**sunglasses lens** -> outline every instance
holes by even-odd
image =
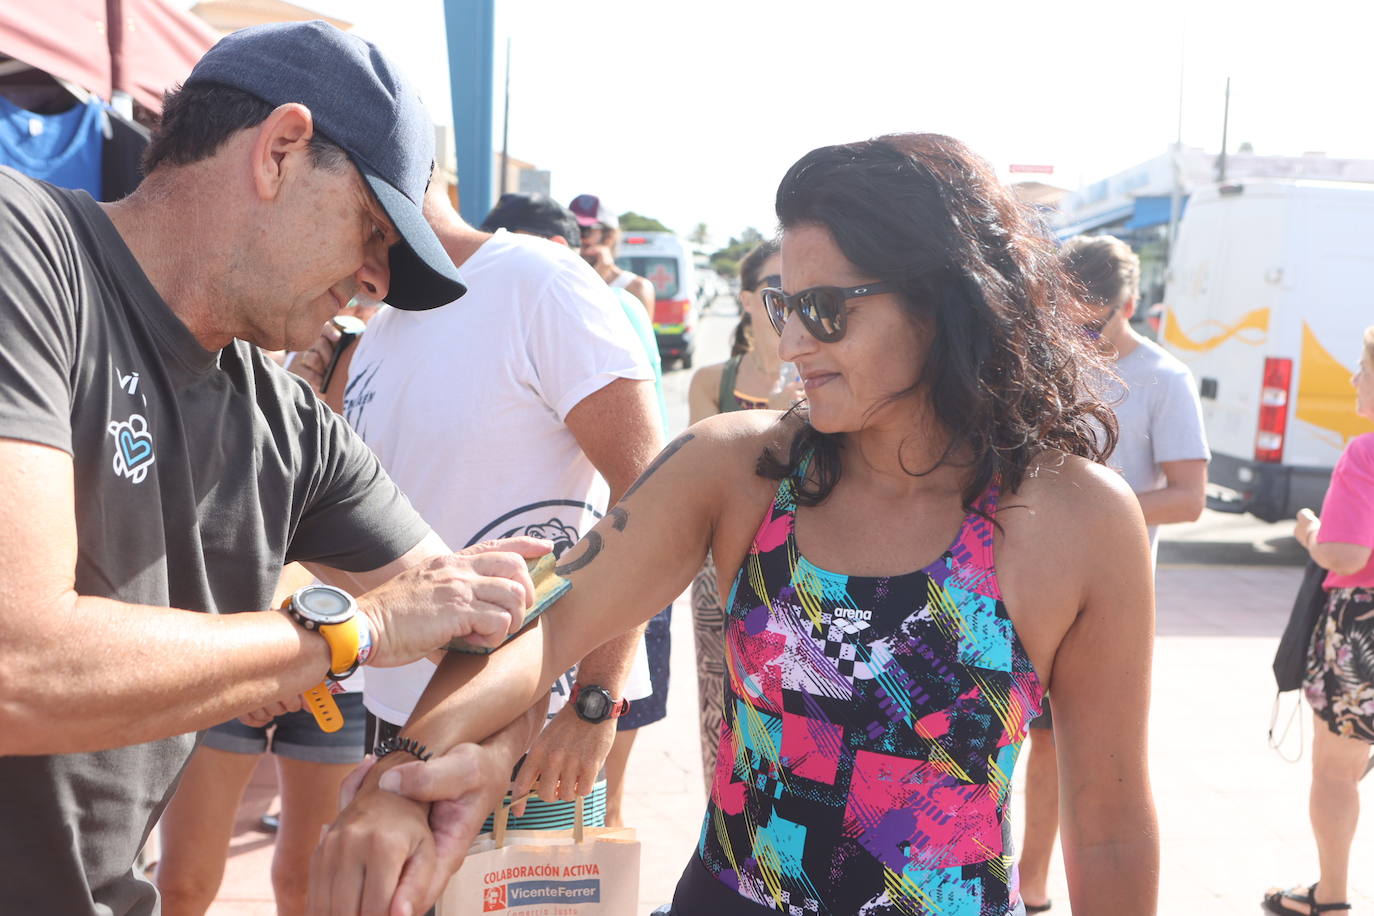
[[[799,306],[810,330],[819,341],[826,342],[837,340],[843,334],[843,318],[844,300],[840,290],[830,287],[820,287],[802,292]]]
[[[774,288],[765,288],[760,293],[771,324],[776,332],[781,336],[785,324],[786,316],[786,304],[781,290]]]

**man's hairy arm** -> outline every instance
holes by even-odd
[[[279,701],[292,699],[322,681],[331,659],[324,637],[304,630],[278,610],[219,615],[131,604],[75,592],[77,553],[73,461],[63,450],[0,438],[0,523],[8,534],[0,540],[0,754],[66,753],[127,745],[195,731]],[[360,590],[378,585],[359,601],[372,626],[374,663],[395,665],[414,659],[457,636],[487,645],[498,643],[532,600],[533,591],[522,557],[547,553],[548,543],[525,538],[478,546],[460,555],[445,554],[442,541],[430,536],[399,559],[376,571],[351,575]]]
[[[78,595],[73,584],[77,555],[72,458],[63,451],[30,443],[0,438],[0,524],[7,535],[0,539],[0,754],[62,753],[132,744],[201,729],[277,699],[301,693],[319,682],[330,661],[324,638],[305,631],[279,612],[217,616]]]

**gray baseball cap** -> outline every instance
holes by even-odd
[[[317,130],[349,155],[402,238],[390,251],[390,288],[385,301],[398,308],[418,311],[442,306],[467,292],[453,262],[422,214],[422,202],[434,164],[433,124],[417,92],[375,45],[322,21],[271,24],[246,28],[224,37],[201,58],[184,84],[213,83],[240,89],[272,105],[300,103],[310,110]]]

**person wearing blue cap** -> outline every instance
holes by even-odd
[[[112,204],[0,170],[0,471],[0,773],[0,859],[6,867],[0,914],[148,916],[158,911],[157,893],[133,863],[202,730],[239,714],[298,708],[303,694],[322,729],[341,725],[330,687],[362,664],[389,666],[411,662],[458,638],[491,647],[519,626],[534,595],[525,560],[548,553],[549,542],[527,537],[485,543],[455,555],[418,515],[359,438],[300,381],[273,364],[259,348],[305,348],[324,321],[355,296],[418,311],[445,305],[464,293],[461,277],[420,212],[433,160],[433,127],[414,89],[376,48],[319,21],[249,28],[220,40],[169,98],[145,159],[147,178],[132,196]],[[307,562],[329,585],[300,589],[280,610],[268,610],[282,565]],[[537,722],[531,718],[496,736],[523,748]]]

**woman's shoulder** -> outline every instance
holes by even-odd
[[[698,438],[708,447],[722,452],[735,450],[760,453],[763,448],[788,449],[796,435],[804,428],[805,422],[795,414],[778,410],[759,409],[728,412],[714,415],[692,425],[683,435]]]
[[[1048,449],[1033,459],[1017,491],[1001,497],[1001,506],[1013,510],[998,514],[1006,528],[1016,527],[1043,533],[1052,533],[1074,539],[1080,534],[1088,538],[1108,535],[1118,528],[1123,536],[1127,527],[1144,524],[1138,500],[1119,472],[1083,457]],[[1016,511],[1012,507],[1024,508],[1024,512]]]
[[[726,369],[728,361],[700,367],[695,371],[690,382],[690,388],[697,388],[701,386],[707,386],[718,387],[720,379]]]

